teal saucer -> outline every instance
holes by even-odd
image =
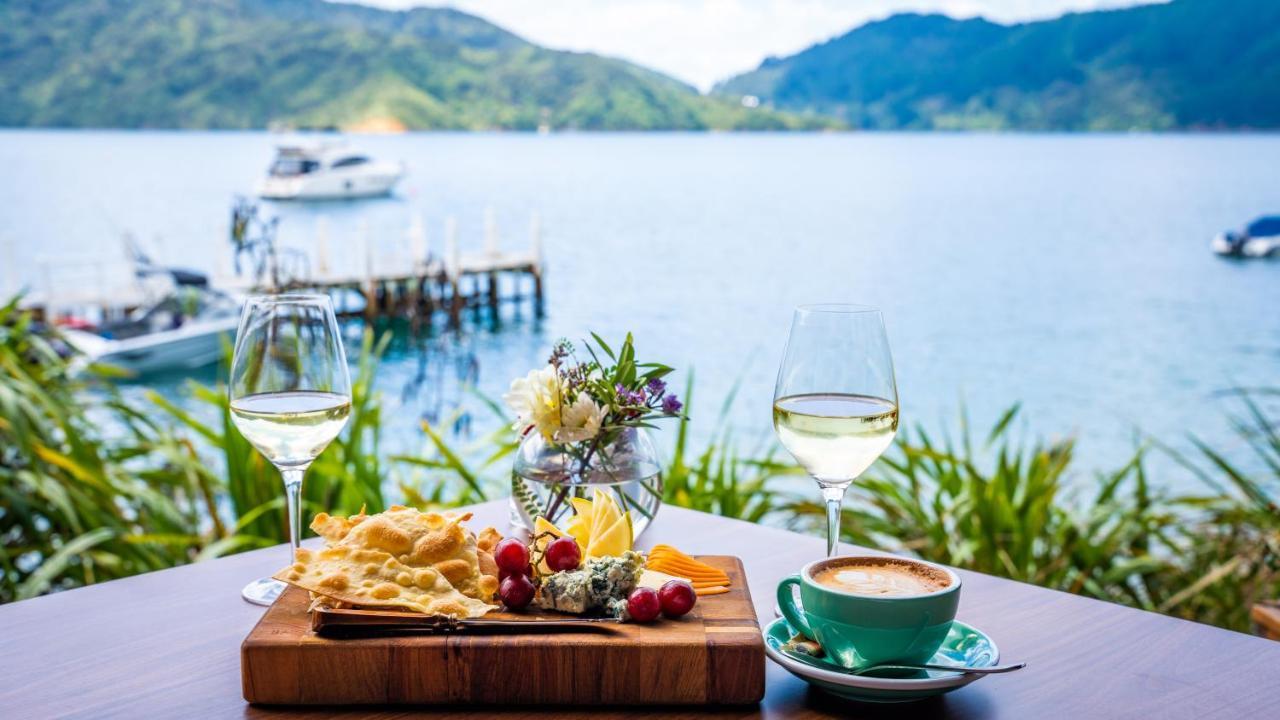
[[[827,658],[816,658],[782,649],[795,633],[783,618],[779,618],[764,629],[765,651],[771,659],[802,680],[842,698],[866,702],[908,702],[946,693],[980,679],[983,675],[955,673],[946,671],[917,671],[906,674],[856,676]],[[994,642],[982,631],[956,620],[942,646],[929,662],[971,667],[986,667],[999,663],[999,652]]]

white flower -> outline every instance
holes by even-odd
[[[532,426],[549,442],[553,442],[561,423],[561,401],[559,380],[555,366],[548,365],[540,370],[531,370],[526,377],[513,380],[508,393],[503,396],[504,401],[518,416],[512,428],[523,434]]]
[[[592,439],[599,433],[607,411],[595,402],[587,392],[580,392],[575,401],[564,408],[561,420],[563,425],[554,433],[554,441],[559,444],[564,444],[584,441]]]

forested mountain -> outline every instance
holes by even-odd
[[[315,127],[373,125],[419,129],[530,129],[538,127],[593,129],[772,129],[833,123],[744,108],[736,102],[702,96],[684,83],[620,60],[541,48],[479,18],[449,9],[425,8],[399,12],[312,0],[0,0],[0,126],[203,128],[257,128],[275,124]]]
[[[846,120],[853,127],[889,129],[1002,129],[1081,130],[1280,128],[1280,0],[1175,0],[1171,3],[1068,15],[1047,21],[1002,26],[982,19],[958,20],[938,15],[899,15],[863,26],[789,57],[767,59],[758,69],[722,83],[715,92],[732,99],[754,94],[766,105],[788,110],[820,112]]]

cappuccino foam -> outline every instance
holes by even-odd
[[[812,571],[814,581],[823,586],[837,591],[861,595],[887,597],[929,594],[945,589],[951,584],[950,577],[944,572],[930,566],[896,559],[882,559],[860,558],[855,560],[837,561],[822,566]]]

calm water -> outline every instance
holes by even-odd
[[[1206,249],[1211,234],[1280,208],[1274,168],[1280,167],[1279,136],[691,135],[417,135],[361,138],[355,143],[381,157],[404,160],[411,172],[395,198],[344,204],[268,206],[280,219],[283,244],[310,249],[321,217],[328,226],[332,264],[355,262],[354,238],[363,226],[381,253],[403,252],[409,220],[420,215],[438,253],[445,217],[456,215],[463,252],[480,249],[485,207],[493,207],[506,249],[525,248],[530,213],[539,212],[544,230],[549,316],[543,323],[510,322],[499,332],[473,331],[459,341],[398,342],[379,379],[392,405],[388,449],[409,451],[417,444],[416,419],[451,403],[453,364],[475,356],[481,389],[494,395],[543,358],[555,337],[635,332],[642,355],[696,371],[695,428],[702,435],[714,432],[721,402],[737,380],[742,388],[730,417],[744,444],[768,439],[773,376],[795,303],[853,300],[883,307],[896,358],[904,421],[939,428],[967,406],[976,426],[986,426],[1014,401],[1022,401],[1027,434],[1080,436],[1084,468],[1104,469],[1120,463],[1134,447],[1136,429],[1179,445],[1190,431],[1230,449],[1236,448],[1218,392],[1233,385],[1280,386],[1280,261],[1228,262]],[[260,133],[2,132],[0,138],[0,241],[0,262],[28,278],[37,259],[118,256],[122,232],[133,232],[159,259],[212,269],[228,267],[227,212],[233,195],[247,192],[271,158],[273,137]],[[164,377],[151,384],[178,389],[182,378]],[[478,427],[492,421],[477,409]]]

